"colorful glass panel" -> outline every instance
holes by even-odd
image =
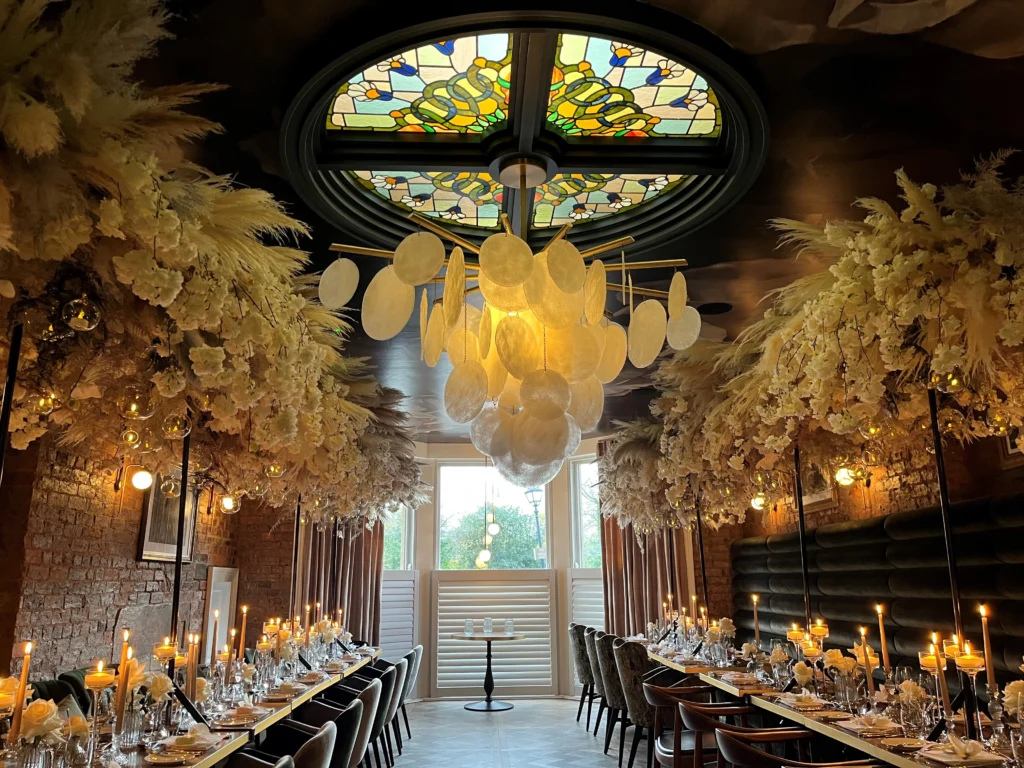
[[[414,212],[464,225],[487,228],[496,228],[501,210],[501,186],[486,173],[462,172],[371,171],[355,171],[350,174],[360,186],[393,203]]]
[[[569,222],[579,224],[630,210],[661,195],[679,188],[695,177],[670,174],[657,176],[648,174],[562,174],[536,189],[533,222],[536,227],[561,226]]]
[[[704,78],[691,69],[660,54],[626,43],[578,34],[561,34],[559,38],[547,118],[550,125],[569,136],[624,136],[655,137],[718,136],[721,128],[721,112],[717,97]]]
[[[422,46],[373,65],[340,86],[331,106],[327,121],[327,129],[339,129],[444,133],[480,133],[507,120],[508,94],[511,72],[511,36],[505,32],[440,41]]]

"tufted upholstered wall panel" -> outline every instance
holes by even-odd
[[[876,602],[886,605],[886,632],[892,663],[917,666],[917,652],[926,646],[930,631],[948,635],[953,632],[953,616],[940,512],[936,507],[826,525],[807,532],[812,616],[824,618],[831,631],[825,647],[851,648],[861,625],[867,626],[873,647],[878,648]],[[952,513],[963,617],[967,639],[981,649],[980,605],[983,601],[991,611],[990,627],[996,670],[1002,684],[1020,672],[1024,642],[1024,494],[963,501],[952,506]],[[796,532],[736,540],[731,547],[735,619],[744,641],[753,636],[752,592],[760,594],[759,620],[762,637],[782,637],[793,622],[803,625],[804,615],[798,537]]]

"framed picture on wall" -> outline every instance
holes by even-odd
[[[153,484],[145,494],[143,504],[143,514],[140,527],[138,559],[144,561],[175,561],[178,519],[181,497],[167,498],[159,490],[162,480],[161,475],[155,473]],[[198,504],[198,496],[195,488],[191,486],[187,488],[186,505],[186,514],[183,544],[183,562],[191,562],[193,554]]]
[[[803,473],[803,500],[805,513],[818,512],[838,506],[838,496],[836,487],[831,477],[824,472],[821,467],[815,464],[810,464]]]
[[[1019,435],[1019,429],[1013,428],[1009,434],[999,439],[1000,443],[1000,461],[1001,469],[1005,470],[1024,466],[1024,454],[1017,445],[1017,439]]]

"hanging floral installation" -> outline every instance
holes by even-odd
[[[265,191],[241,187],[186,160],[187,143],[220,128],[183,110],[215,86],[193,85],[146,89],[132,79],[133,67],[165,37],[166,12],[156,0],[93,0],[59,7],[36,1],[0,7],[0,313],[5,321],[4,357],[15,324],[25,326],[10,430],[17,449],[48,433],[118,462],[126,458],[166,474],[162,491],[177,496],[175,464],[180,467],[183,437],[191,431],[190,472],[238,500],[244,493],[279,505],[301,492],[311,507],[346,517],[372,515],[376,509],[417,498],[420,476],[394,405],[397,399],[341,353],[348,322],[315,302],[307,255],[292,245],[308,231]]]
[[[1024,286],[1018,272],[1024,264],[1024,186],[1007,184],[999,174],[1008,154],[1003,152],[980,164],[976,172],[947,188],[915,184],[901,171],[896,174],[904,203],[899,210],[874,197],[857,202],[867,212],[863,221],[836,221],[819,228],[788,220],[775,221],[787,241],[831,259],[829,271],[799,280],[771,296],[771,308],[731,344],[699,343],[661,364],[655,380],[662,393],[651,408],[662,425],[659,466],[669,507],[686,524],[697,510],[710,525],[743,521],[746,512],[791,503],[794,449],[842,484],[851,484],[894,462],[916,469],[932,463],[929,392],[934,393],[940,433],[961,442],[992,436],[1005,437],[1024,424]],[[622,504],[609,512],[648,528],[644,515]]]

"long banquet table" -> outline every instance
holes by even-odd
[[[251,724],[243,726],[219,727],[212,723],[211,730],[213,734],[221,737],[221,742],[203,754],[184,763],[192,768],[212,768],[235,752],[246,746],[259,734],[263,733],[274,724],[288,717],[295,709],[344,679],[354,674],[381,655],[381,649],[376,649],[372,655],[366,655],[340,673],[332,674],[319,683],[313,684],[290,700],[283,702],[262,702],[260,706],[272,710],[269,714]],[[149,768],[144,760],[144,753],[141,751],[129,756],[129,768]]]
[[[820,719],[822,712],[802,712],[773,699],[778,695],[778,690],[756,686],[739,687],[721,679],[721,670],[716,674],[706,667],[697,667],[679,663],[649,651],[649,658],[667,667],[690,674],[697,674],[702,681],[732,696],[745,699],[753,706],[793,722],[813,732],[818,733],[859,751],[872,758],[882,761],[898,768],[921,768],[926,765],[940,768],[941,764],[914,754],[901,754],[887,749],[881,742],[881,738],[864,738],[834,724],[825,722]]]

